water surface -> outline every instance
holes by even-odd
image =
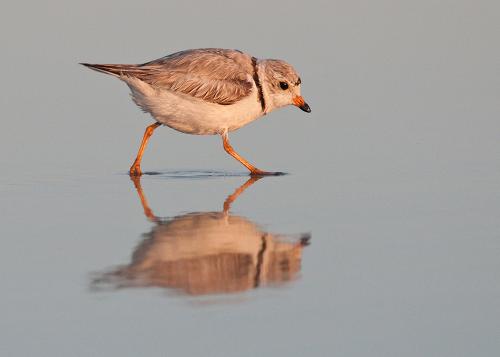
[[[498,1],[399,1],[221,2],[192,3],[171,1],[69,2],[9,3],[0,12],[1,63],[2,67],[0,138],[0,355],[11,356],[443,356],[499,356],[500,306],[500,163]],[[231,135],[231,143],[238,152],[261,169],[289,174],[250,181],[243,168],[223,151],[220,138],[184,135],[164,127],[156,130],[144,155],[143,170],[150,173],[134,183],[125,173],[132,162],[145,127],[153,121],[134,106],[123,83],[82,68],[77,62],[141,63],[185,48],[220,47],[243,49],[258,57],[283,58],[292,63],[302,76],[302,94],[312,109],[311,115],[291,107],[272,113]]]

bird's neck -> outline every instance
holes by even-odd
[[[260,84],[260,88],[261,96],[259,100],[263,103],[263,111],[264,115],[272,111],[274,108],[270,94],[267,84],[265,80],[266,76],[265,70],[266,62],[265,60],[257,60],[256,67],[256,73]]]

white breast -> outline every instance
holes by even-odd
[[[133,101],[145,111],[149,113],[159,122],[181,132],[200,135],[221,134],[227,131],[234,131],[263,115],[255,84],[251,94],[238,102],[230,105],[221,105],[180,93],[168,90],[159,90],[136,78],[122,77],[121,79],[127,83],[131,90]]]

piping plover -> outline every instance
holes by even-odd
[[[306,112],[311,112],[310,108],[300,94],[301,79],[292,66],[284,61],[272,59],[258,59],[238,50],[210,48],[185,50],[140,65],[120,64],[81,64],[94,70],[115,76],[123,81],[130,87],[132,98],[137,105],[152,116],[157,121],[146,128],[137,156],[130,169],[130,175],[141,175],[140,162],[147,143],[156,128],[165,125],[184,133],[202,135],[222,135],[224,150],[249,169],[251,175],[276,174],[258,169],[234,151],[228,140],[228,133],[234,131],[277,108],[293,104]]]

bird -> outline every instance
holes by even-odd
[[[129,86],[133,101],[145,112],[150,114],[156,122],[146,127],[136,158],[128,171],[131,176],[142,176],[141,160],[148,141],[157,128],[164,125],[183,133],[199,135],[221,135],[224,150],[247,168],[251,176],[275,175],[280,173],[260,170],[237,153],[229,143],[229,133],[240,128],[278,108],[293,105],[306,112],[311,113],[310,107],[301,95],[301,78],[293,66],[283,60],[273,59],[259,59],[240,50],[216,48],[203,48],[180,51],[142,64],[101,64],[79,63],[93,70],[117,77]]]

